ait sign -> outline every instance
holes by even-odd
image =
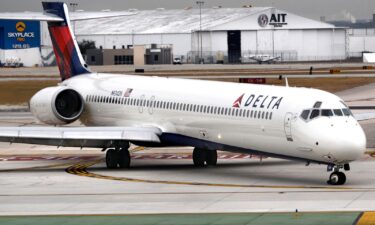
[[[287,14],[285,13],[273,13],[269,16],[265,14],[262,14],[258,16],[258,23],[260,27],[265,27],[268,25],[270,25],[276,27],[283,27],[283,26],[288,24],[287,21]]]
[[[36,21],[29,21],[7,20],[0,20],[0,48],[5,49],[22,49],[40,47],[40,22]]]

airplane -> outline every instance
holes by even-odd
[[[52,126],[36,127],[0,127],[0,141],[4,142],[76,147],[101,148],[106,151],[106,167],[110,169],[130,167],[131,157],[128,150],[130,143],[146,147],[183,146],[193,146],[193,162],[196,167],[213,166],[217,165],[217,150],[243,153],[280,158],[327,165],[327,171],[331,172],[327,183],[331,185],[343,185],[346,181],[345,171],[350,170],[350,163],[360,158],[366,150],[366,138],[363,130],[343,100],[333,94],[316,89],[266,85],[233,83],[173,78],[110,74],[91,72],[83,59],[71,28],[67,5],[61,2],[43,2],[44,16],[29,18],[47,22],[62,81],[56,86],[43,89],[36,93],[29,102],[30,111],[39,121]],[[79,120],[84,126],[64,126]]]
[[[277,61],[281,59],[281,57],[279,56],[275,57],[270,55],[263,55],[259,54],[257,55],[251,55],[246,58],[253,60],[254,60],[260,64],[265,63],[272,64],[270,63],[275,63]]]

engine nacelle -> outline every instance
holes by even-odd
[[[84,101],[81,95],[76,91],[74,89],[62,86],[58,86],[52,87],[45,88],[36,93],[31,99],[29,104],[31,113],[39,120],[44,123],[51,125],[61,125],[71,123],[77,120],[81,115],[84,109]]]

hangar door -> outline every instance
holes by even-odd
[[[228,59],[229,63],[241,63],[241,31],[229,31],[227,32],[228,46]]]

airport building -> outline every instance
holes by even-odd
[[[128,46],[156,44],[173,46],[173,55],[182,58],[184,62],[195,63],[202,57],[205,63],[215,63],[219,62],[230,63],[243,63],[250,62],[253,55],[269,55],[278,57],[284,61],[344,60],[347,55],[347,48],[346,29],[322,22],[309,19],[281,10],[269,7],[227,8],[216,7],[202,10],[189,8],[178,10],[168,10],[162,9],[139,11],[134,11],[133,15],[116,18],[108,18],[77,22],[75,29],[79,40],[93,40],[98,48],[109,49],[127,48]]]
[[[142,10],[131,9],[124,12],[122,16],[86,20],[71,22],[79,43],[84,40],[95,42],[96,50],[88,51],[85,57],[89,64],[99,65],[104,64],[153,64],[172,63],[174,58],[178,58],[184,63],[252,63],[257,56],[275,57],[280,61],[318,61],[345,60],[351,57],[361,57],[362,51],[369,51],[375,44],[375,35],[361,34],[365,32],[335,26],[331,24],[302,17],[289,12],[271,7],[257,7],[227,8],[216,7],[202,9],[192,8],[168,10],[161,8],[153,10]],[[42,65],[54,65],[54,56],[46,23],[15,21],[0,21],[0,58],[2,62],[18,56],[25,66]],[[19,32],[15,26],[20,22],[25,23],[25,32]],[[118,12],[103,11],[109,15],[122,15]],[[27,36],[31,31],[34,36]],[[76,16],[83,12],[75,12]]]

